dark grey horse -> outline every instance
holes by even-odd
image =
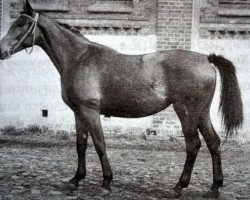
[[[86,173],[85,154],[87,146],[88,133],[90,134],[101,162],[104,177],[102,185],[104,193],[110,190],[110,185],[113,175],[106,152],[105,142],[100,120],[100,114],[111,116],[131,118],[148,116],[157,113],[172,104],[181,122],[183,133],[185,137],[187,155],[182,175],[173,190],[174,197],[180,196],[182,189],[188,186],[197,154],[201,145],[198,130],[204,138],[211,153],[213,166],[213,184],[206,196],[211,197],[218,197],[219,193],[218,189],[223,185],[223,176],[221,164],[220,140],[212,125],[209,112],[215,89],[216,79],[215,66],[221,75],[221,82],[222,88],[220,105],[226,132],[230,134],[241,126],[243,119],[242,102],[234,65],[227,59],[213,54],[209,56],[193,52],[180,50],[164,51],[150,54],[133,56],[125,55],[107,47],[91,42],[74,30],[51,19],[45,15],[35,12],[31,7],[27,0],[24,4],[24,10],[19,17],[13,24],[7,34],[0,43],[0,58],[5,59],[15,53],[37,44],[48,54],[61,76],[62,97],[64,101],[73,111],[75,115],[77,139],[78,167],[74,178],[70,180],[71,184],[78,186],[80,180],[84,178]]]

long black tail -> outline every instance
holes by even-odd
[[[225,129],[227,136],[230,136],[240,128],[241,128],[243,121],[243,106],[241,97],[241,93],[239,87],[238,81],[236,75],[235,67],[232,62],[228,60],[221,56],[218,56],[214,54],[212,54],[208,56],[208,61],[216,66],[220,74],[221,80],[221,97],[219,109],[222,111],[222,116]]]

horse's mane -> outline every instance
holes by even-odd
[[[65,23],[58,22],[59,25],[64,27],[65,28],[78,35],[78,36],[82,36],[81,32],[75,27],[73,26],[71,26]]]
[[[101,44],[94,42],[91,41],[86,38],[81,34],[80,30],[73,26],[71,26],[68,24],[60,22],[57,22],[59,25],[69,30],[73,33],[80,37],[85,39],[86,40],[90,43],[93,44],[91,45],[97,47],[97,46],[102,48],[109,49],[113,51],[115,51],[115,50],[111,48]]]

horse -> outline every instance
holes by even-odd
[[[139,55],[128,55],[122,54],[110,48],[90,41],[77,31],[50,18],[45,14],[33,10],[28,0],[26,0],[19,18],[13,23],[6,35],[0,42],[0,58],[3,60],[24,49],[38,45],[45,51],[55,66],[61,77],[62,99],[74,112],[76,127],[76,146],[78,157],[78,166],[74,177],[68,182],[76,188],[80,181],[85,178],[86,172],[85,156],[89,134],[91,135],[96,151],[99,157],[103,172],[102,195],[105,195],[111,191],[110,185],[113,175],[106,151],[106,147],[100,119],[100,115],[128,118],[138,118],[155,114],[172,105],[180,121],[186,145],[186,158],[183,170],[178,182],[171,190],[174,197],[180,197],[182,189],[188,187],[194,165],[201,143],[199,132],[203,136],[212,157],[213,173],[213,182],[211,187],[205,195],[207,197],[216,197],[220,196],[219,189],[223,184],[223,176],[220,147],[220,138],[213,127],[210,117],[210,109],[216,85],[216,72],[221,75],[221,92],[220,105],[225,131],[229,136],[241,127],[243,122],[243,108],[240,91],[234,64],[223,56],[212,54],[208,55],[182,50],[169,50]]]

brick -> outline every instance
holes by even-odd
[[[158,40],[157,44],[159,50],[170,49],[181,49],[189,47],[188,49],[192,48],[190,43],[191,39],[192,17],[192,0],[187,0],[183,1],[179,0],[158,0],[158,9],[157,28],[157,32]]]

